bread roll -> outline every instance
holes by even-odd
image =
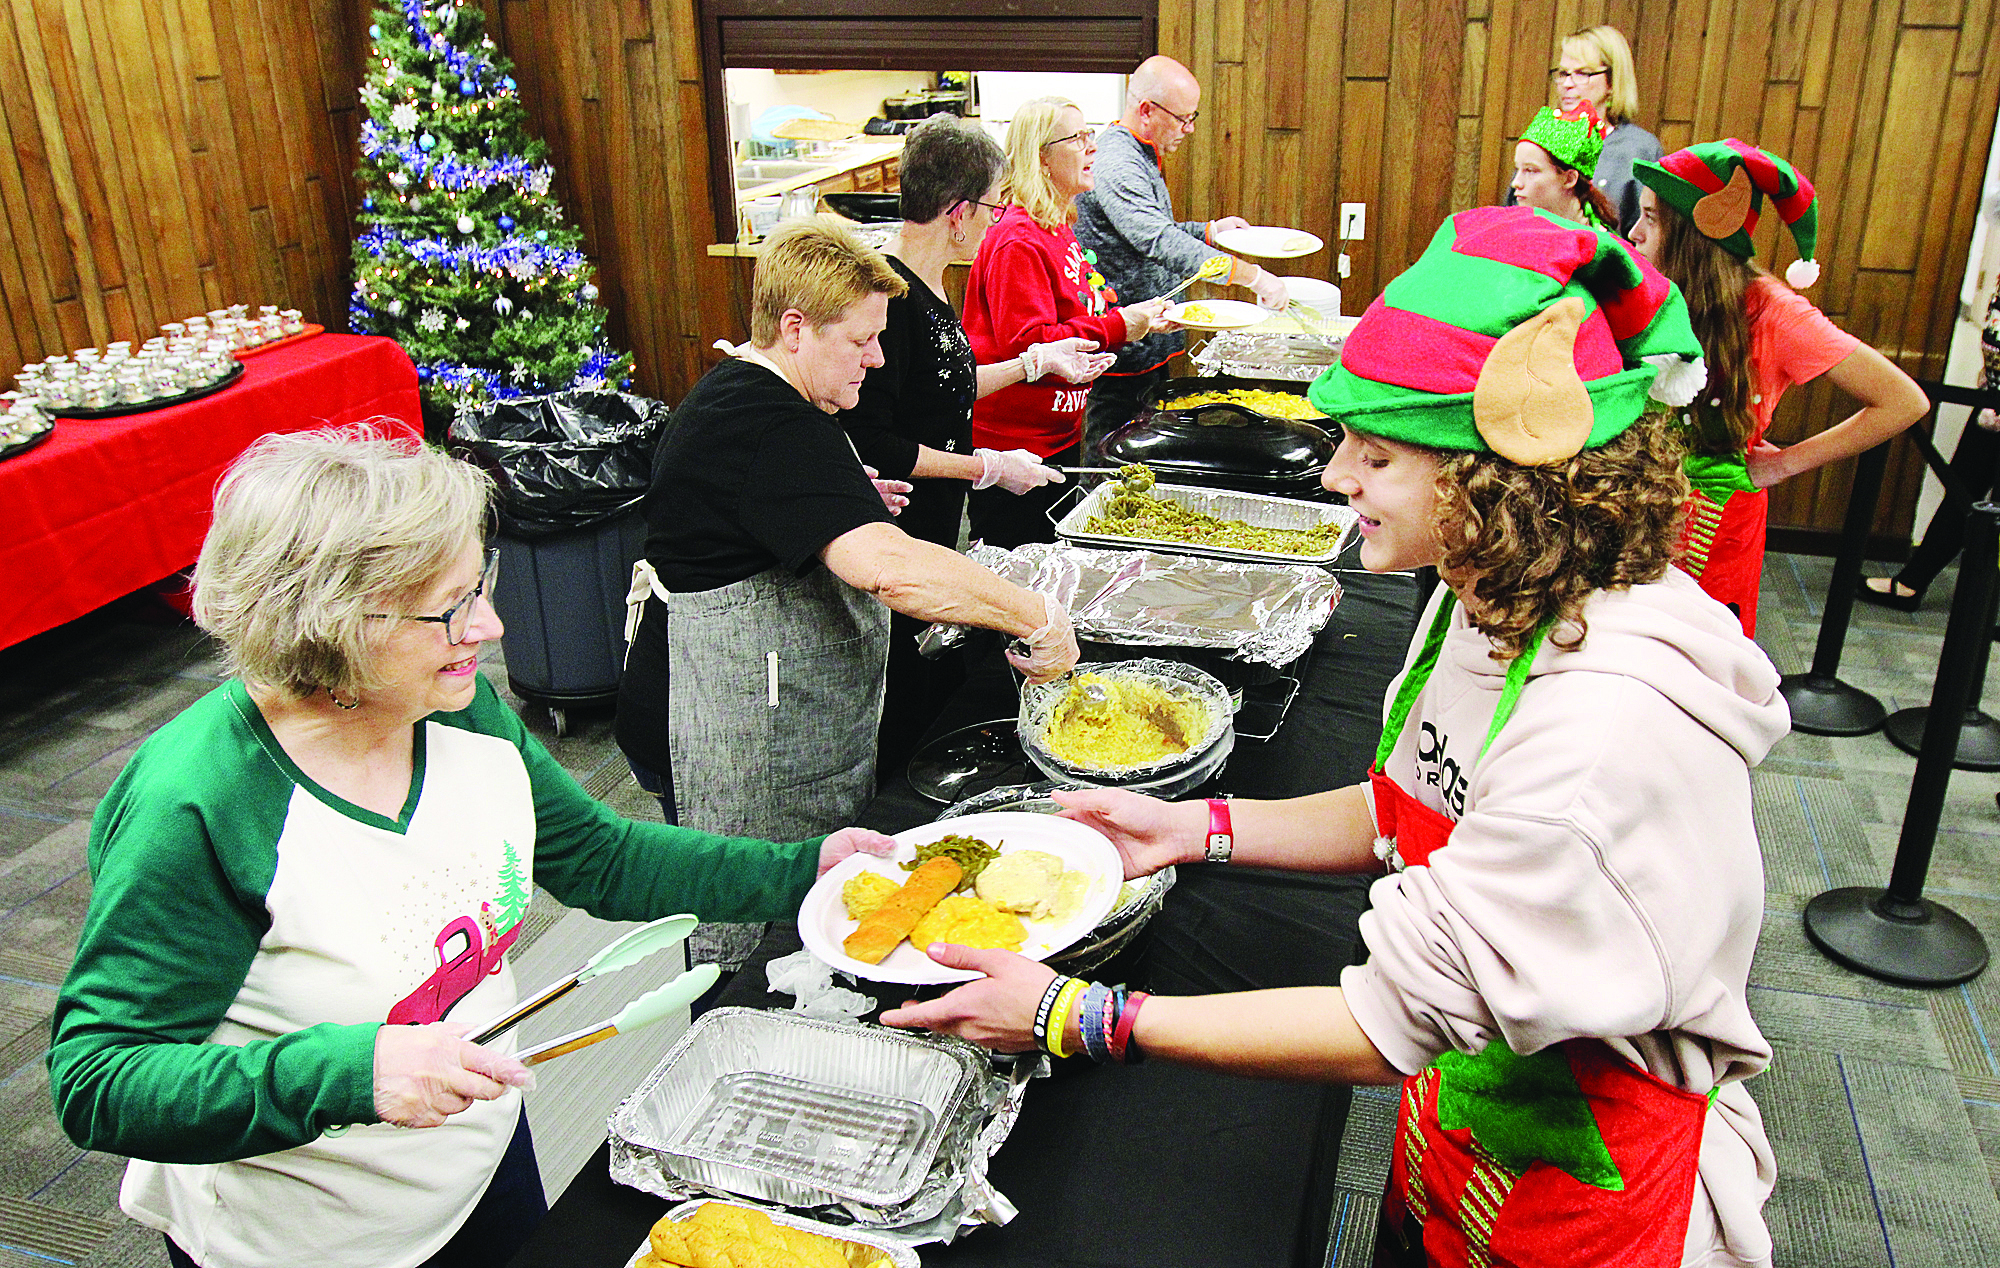
[[[921,917],[958,886],[962,878],[962,869],[957,862],[947,857],[936,857],[918,867],[900,889],[860,923],[859,927],[844,940],[844,950],[852,958],[868,964],[877,964],[906,938]]]

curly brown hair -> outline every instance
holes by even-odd
[[[1441,575],[1475,577],[1467,617],[1509,658],[1522,654],[1536,630],[1547,624],[1552,642],[1565,650],[1580,646],[1588,630],[1581,610],[1590,593],[1602,589],[1621,589],[1661,578],[1673,559],[1689,485],[1682,469],[1684,432],[1671,410],[1654,405],[1635,425],[1605,444],[1558,464],[1524,467],[1489,452],[1437,451],[1437,514],[1444,551],[1438,566]]]

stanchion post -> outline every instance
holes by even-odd
[[[1826,891],[1808,903],[1803,917],[1807,935],[1828,957],[1854,970],[1897,983],[1918,986],[1947,986],[1975,977],[1987,967],[1989,952],[1982,934],[1960,915],[1923,897],[1922,893],[1957,749],[1960,725],[1991,644],[1991,615],[1996,586],[2000,584],[2000,505],[1981,501],[1969,516],[1966,548],[1950,614],[1938,673],[1888,889],[1853,887]]]
[[[1837,676],[1885,467],[1889,441],[1860,454],[1856,464],[1845,518],[1826,598],[1811,671],[1783,677],[1779,688],[1791,709],[1793,729],[1807,733],[1842,736],[1866,734],[1881,726],[1886,710],[1875,697],[1840,681]]]

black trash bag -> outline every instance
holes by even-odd
[[[652,456],[671,412],[664,403],[635,395],[611,391],[576,391],[484,404],[460,410],[449,427],[447,445],[452,452],[486,469],[497,482],[496,512],[501,532],[514,538],[533,539],[598,524],[637,506],[650,484]]]

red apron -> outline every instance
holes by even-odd
[[[1594,1039],[1574,1039],[1520,1058],[1497,1037],[1477,1056],[1449,1052],[1404,1083],[1377,1253],[1377,1265],[1677,1268],[1685,1245],[1708,1097],[1666,1084]],[[1432,855],[1447,846],[1457,823],[1408,794],[1382,768],[1436,662],[1454,603],[1447,595],[1394,703],[1370,778],[1377,830],[1403,867],[1427,866]],[[1487,742],[1489,746],[1517,702],[1540,639],[1513,663]]]

